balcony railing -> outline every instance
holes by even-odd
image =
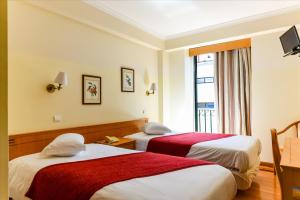
[[[201,132],[210,133],[215,132],[217,131],[216,120],[216,113],[215,109],[207,108],[197,108],[198,122],[198,129],[197,131]]]

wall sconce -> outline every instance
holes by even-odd
[[[68,78],[66,72],[59,72],[54,81],[54,83],[56,83],[59,85],[57,86],[53,85],[55,84],[49,84],[46,89],[48,89],[46,90],[50,93],[53,93],[56,89],[58,90],[62,89],[63,84],[64,85],[67,85],[68,83]]]
[[[149,96],[150,94],[154,94],[154,93],[157,88],[156,89],[156,84],[154,83],[152,83],[150,88],[150,91],[149,90],[146,91],[146,95]],[[151,91],[153,92],[149,92]]]

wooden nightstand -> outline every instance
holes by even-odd
[[[94,143],[101,144],[112,146],[123,148],[135,150],[135,141],[136,140],[127,138],[119,137],[118,136],[119,141],[114,143],[109,144],[104,140],[97,141]]]

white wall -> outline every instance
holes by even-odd
[[[187,50],[179,50],[179,51],[168,52],[168,64],[164,72],[164,83],[165,87],[167,87],[164,91],[164,98],[165,104],[164,113],[165,117],[163,122],[174,130],[183,131],[190,131],[194,130],[194,102],[193,95],[194,97],[193,80],[193,67],[192,58],[188,57]]]
[[[158,82],[158,56],[157,51],[131,42],[101,31],[59,15],[47,11],[18,1],[9,1],[9,111],[9,134],[28,132],[34,131],[103,123],[128,120],[144,117],[148,117],[153,121],[158,121],[158,98],[157,94],[146,97],[145,92],[150,86],[150,82]],[[82,74],[98,75],[102,77],[102,105],[81,105],[81,78]],[[135,68],[135,93],[121,93],[120,70],[121,65]],[[66,71],[69,76],[69,85],[60,91],[51,94],[46,91],[46,85],[52,82],[59,71]],[[54,123],[52,119],[55,114],[62,115],[62,123]]]
[[[157,95],[147,97],[145,93],[151,82],[158,82],[158,65],[164,67],[159,69],[164,74],[160,79],[164,84],[158,87],[163,90],[161,101],[163,111],[161,119],[173,129],[184,131],[194,130],[193,65],[185,50],[158,53],[157,51],[141,46],[69,19],[17,1],[9,1],[9,134],[32,131],[126,120],[148,116],[152,122],[159,120],[159,104]],[[253,82],[252,119],[253,135],[259,137],[263,144],[262,161],[272,161],[269,128],[281,128],[300,117],[300,98],[298,90],[300,84],[299,79],[300,73],[299,60],[298,56],[282,58],[282,52],[278,38],[281,33],[274,33],[266,35],[254,37],[252,41]],[[81,106],[81,74],[101,75],[103,83],[103,102],[101,106]],[[136,72],[136,93],[120,93],[120,69],[123,65],[135,67]],[[59,71],[65,71],[69,74],[70,84],[61,91],[53,94],[48,94],[45,89],[46,85],[51,82]],[[52,118],[54,114],[60,114],[63,118],[62,123],[53,123]],[[141,112],[145,109],[146,113]]]
[[[270,129],[275,128],[281,129],[296,120],[300,120],[300,58],[297,56],[282,57],[283,54],[279,38],[282,32],[278,32],[259,36],[252,38],[252,135],[259,138],[262,143],[262,161],[268,162],[272,162],[272,155]],[[192,64],[185,64],[185,60],[189,59],[184,50],[169,52],[169,74],[170,98],[169,102],[170,108],[169,114],[170,118],[169,125],[174,129],[187,131],[191,131],[194,127],[192,123],[194,115],[193,104],[193,96],[187,93],[194,90],[191,86],[193,83]],[[284,138],[280,138],[280,143],[283,144]]]
[[[261,140],[263,149],[262,154],[262,160],[268,162],[272,162],[272,154],[270,130],[272,128],[282,129],[292,122],[300,119],[300,58],[297,56],[282,57],[283,53],[279,39],[282,32],[278,32],[252,38],[252,134]]]
[[[83,1],[79,0],[30,0],[26,0],[26,3],[33,5],[57,14],[63,16],[65,16],[69,18],[79,22],[109,33],[125,39],[135,43],[156,49],[164,49],[164,41],[156,36],[128,23],[125,23],[121,18],[121,20],[111,15],[96,8],[90,5]],[[91,1],[88,3],[92,3],[96,2]]]

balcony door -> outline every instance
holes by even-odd
[[[196,131],[208,133],[217,132],[217,125],[215,96],[214,69],[214,54],[205,54],[199,55],[194,57],[194,64],[195,70],[194,68],[195,86],[195,127]]]

